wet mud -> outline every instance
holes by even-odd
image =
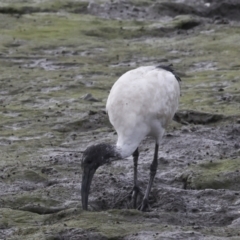
[[[125,240],[156,239],[240,239],[240,79],[239,75],[240,33],[240,6],[238,1],[162,1],[127,1],[54,1],[0,1],[0,25],[1,29],[0,44],[0,190],[0,239],[117,239]],[[172,123],[167,130],[159,150],[159,166],[150,196],[150,209],[144,213],[132,208],[131,193],[133,185],[133,162],[132,157],[103,166],[96,171],[91,188],[89,202],[89,211],[83,211],[81,205],[81,156],[86,147],[101,142],[115,143],[117,136],[108,119],[105,109],[105,104],[110,88],[119,76],[128,70],[143,65],[157,65],[174,63],[174,68],[182,80],[180,105]],[[149,178],[149,167],[153,158],[154,140],[148,137],[141,143],[138,175],[141,192],[138,201],[140,205]]]

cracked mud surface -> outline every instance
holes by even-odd
[[[1,28],[0,45],[0,152],[0,239],[119,239],[123,240],[156,239],[240,239],[240,93],[239,62],[240,36],[239,26],[240,6],[238,1],[147,1],[102,1],[98,3],[84,1],[24,1],[0,1],[0,24]],[[144,213],[131,209],[129,193],[133,185],[133,163],[131,157],[97,169],[91,188],[88,212],[81,210],[81,154],[88,145],[103,142],[115,143],[117,137],[109,122],[104,109],[109,90],[116,79],[125,71],[141,65],[153,65],[173,63],[182,80],[182,94],[179,110],[165,135],[159,150],[159,166],[150,197],[150,210]],[[140,145],[139,174],[139,186],[144,193],[149,177],[149,167],[153,157],[154,141],[147,137]]]

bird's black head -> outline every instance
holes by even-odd
[[[101,143],[103,144],[94,145],[89,147],[84,151],[82,159],[82,168],[88,167],[96,169],[100,166],[106,163],[111,161],[111,157],[114,157],[114,148],[112,145]]]
[[[81,189],[82,201],[82,206],[84,210],[87,210],[88,204],[88,198],[90,187],[94,174],[97,169],[97,168],[106,163],[110,162],[113,158],[118,158],[115,147],[108,144],[97,144],[99,145],[94,145],[89,147],[84,151],[82,159],[82,168],[83,172],[82,175],[82,185]]]

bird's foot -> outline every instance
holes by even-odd
[[[148,199],[144,198],[141,204],[138,208],[138,210],[143,211],[149,210],[150,208],[150,206],[148,202]]]
[[[130,192],[132,203],[133,208],[136,209],[137,207],[137,202],[138,196],[140,193],[143,197],[143,193],[139,186],[135,185],[137,186],[134,186],[131,192]]]

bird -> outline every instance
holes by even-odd
[[[145,212],[149,207],[149,196],[157,170],[158,164],[158,153],[159,145],[163,137],[166,128],[173,118],[178,108],[180,96],[180,77],[176,74],[171,65],[159,65],[157,66],[142,66],[124,73],[113,85],[110,91],[106,104],[106,111],[110,121],[117,133],[117,140],[116,144],[102,143],[90,146],[83,152],[81,165],[82,171],[81,197],[83,210],[88,210],[88,200],[92,179],[97,169],[104,164],[126,158],[132,155],[133,159],[134,172],[132,196],[133,207]],[[137,207],[137,199],[140,189],[138,185],[138,178],[137,173],[139,153],[138,147],[142,140],[149,135],[155,139],[155,147],[153,160],[150,166],[150,178],[141,205]]]

